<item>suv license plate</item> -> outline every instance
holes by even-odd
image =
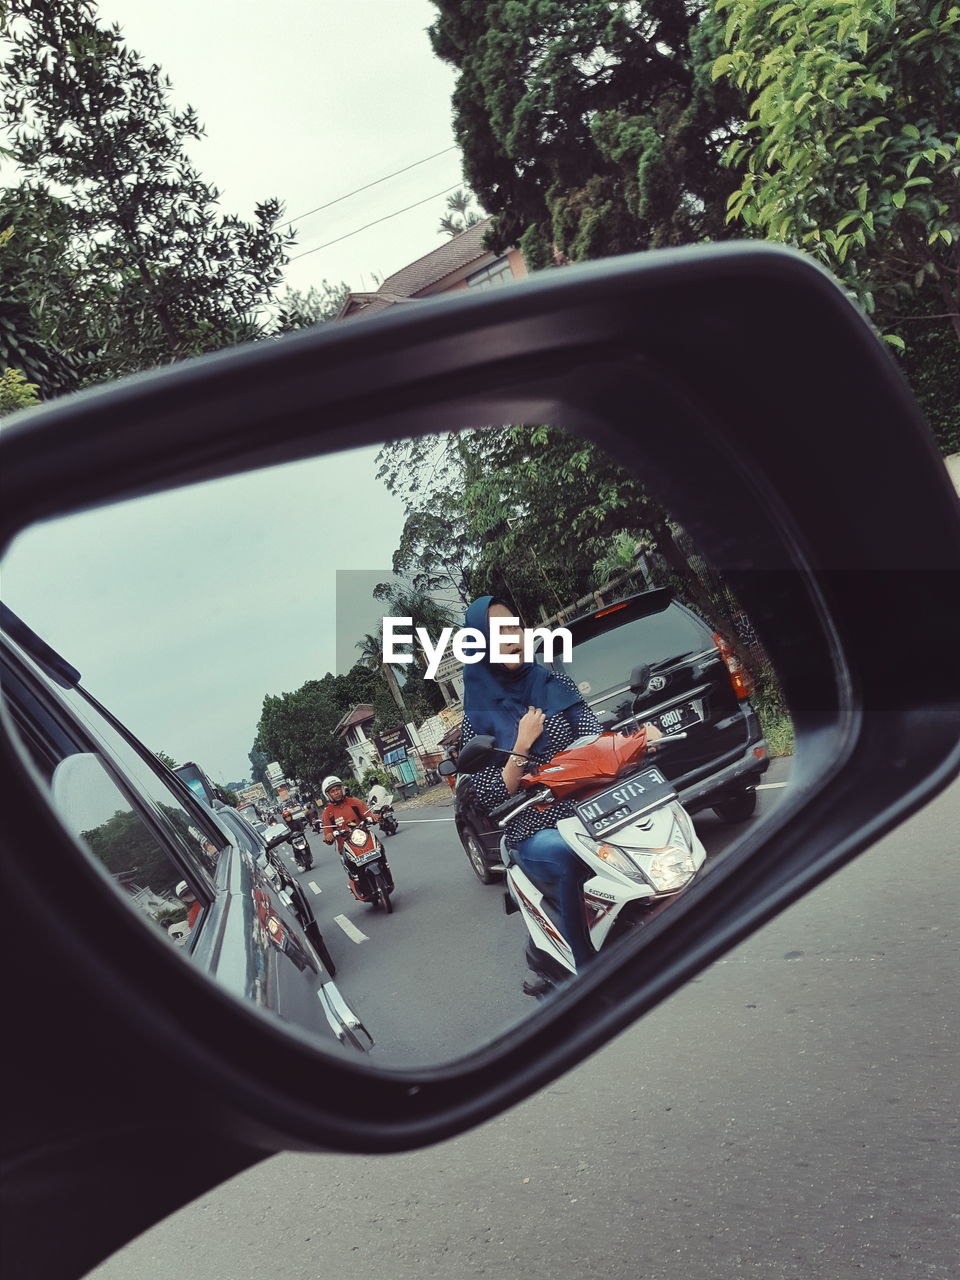
[[[575,811],[593,838],[598,838],[675,798],[676,793],[672,785],[657,768],[651,768],[635,774],[587,800],[575,805]]]
[[[693,701],[670,709],[660,714],[654,718],[654,722],[663,734],[667,735],[684,730],[691,725],[702,722],[703,717],[699,705]]]

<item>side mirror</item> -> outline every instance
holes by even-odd
[[[489,735],[478,735],[472,739],[460,753],[454,771],[463,774],[475,773],[484,768],[492,762],[497,751],[494,738]]]
[[[437,765],[437,773],[443,777],[448,777],[456,775],[458,771],[458,763],[450,759],[444,759]]]
[[[644,692],[649,685],[651,677],[651,667],[647,664],[643,664],[633,668],[631,672],[630,681],[630,691],[637,694]]]
[[[5,790],[2,845],[7,953],[30,957],[23,980],[9,986],[9,1021],[31,1024],[30,1052],[11,1064],[17,1105],[6,1141],[18,1155],[10,1214],[25,1275],[78,1275],[162,1214],[275,1149],[388,1152],[444,1140],[508,1107],[576,1064],[920,806],[960,771],[956,669],[929,654],[960,652],[955,580],[960,558],[956,495],[891,356],[844,293],[810,257],[755,241],[663,251],[545,271],[503,290],[472,289],[238,348],[41,404],[2,423],[0,542],[10,543],[3,590],[44,618],[73,653],[88,624],[95,654],[117,613],[88,614],[89,577],[64,570],[96,549],[122,552],[121,573],[105,555],[103,576],[120,584],[142,645],[126,645],[163,711],[182,721],[180,658],[132,605],[132,585],[171,609],[148,564],[181,576],[191,547],[178,554],[170,534],[191,526],[161,513],[195,497],[220,522],[228,506],[249,525],[241,494],[267,492],[293,508],[287,464],[306,465],[303,493],[316,492],[315,475],[349,477],[342,453],[400,441],[449,440],[454,467],[465,439],[505,441],[518,424],[585,437],[603,471],[556,493],[524,522],[522,544],[556,551],[554,510],[564,516],[564,547],[595,557],[575,524],[608,474],[640,504],[649,490],[720,576],[714,595],[691,569],[692,602],[646,617],[652,627],[680,622],[682,652],[717,664],[701,616],[728,586],[783,694],[760,707],[772,729],[745,733],[738,792],[701,793],[695,776],[680,803],[714,808],[701,825],[710,861],[642,927],[619,930],[605,898],[589,902],[598,956],[541,1002],[522,986],[529,946],[553,961],[550,908],[501,913],[501,895],[446,890],[447,850],[463,842],[467,874],[487,885],[511,870],[494,861],[500,841],[484,822],[458,832],[449,808],[399,840],[397,925],[370,914],[370,938],[345,917],[344,971],[377,1035],[378,1058],[359,1063],[326,1033],[350,1016],[311,958],[325,943],[315,920],[301,945],[251,873],[249,852],[224,841],[215,867],[195,849],[189,827],[208,818],[179,786],[165,793],[150,751],[96,702],[102,680],[120,681],[102,654],[87,690],[75,668],[16,632],[0,638],[6,710],[0,723],[0,774]],[[579,671],[591,640],[577,640],[576,682],[617,701],[631,655],[660,661],[614,611],[588,626],[598,672]],[[186,865],[207,902],[189,955],[169,945],[140,904],[163,910]],[[191,1117],[189,1161],[143,1160],[144,1139],[157,1129],[142,1100],[164,1096]],[[46,780],[95,725],[105,791],[60,792]],[[643,783],[582,809],[598,835],[637,815]],[[65,1202],[84,1224],[77,1266],[48,1261],[62,1235],[41,1229]],[[214,647],[185,592],[183,633],[201,675],[236,639]],[[695,684],[674,689],[672,728],[695,734],[710,708]],[[777,764],[783,790],[751,789],[776,732],[796,742]],[[454,966],[433,914],[437,901],[460,915],[464,962]],[[348,891],[334,865],[337,897],[304,880],[302,897],[328,925]],[[487,736],[466,743],[456,772],[467,775],[507,755]],[[654,857],[662,884],[690,869],[664,849]],[[342,514],[329,503],[329,523],[311,537],[342,546]],[[562,819],[579,852],[596,843],[580,816]],[[98,1054],[73,1054],[70,1073],[53,1071],[65,1045],[94,1042]],[[79,538],[73,521],[109,520],[109,537]],[[99,1143],[106,1114],[141,1118]],[[896,656],[876,638],[903,616],[924,624],[896,628]],[[557,474],[563,475],[580,441],[557,442]],[[558,571],[556,600],[543,581],[543,611],[563,610]],[[270,848],[290,838],[279,823],[264,833]],[[523,472],[511,494],[523,500],[529,452],[520,451]],[[272,673],[258,655],[254,694]],[[193,705],[198,743],[209,713]],[[257,705],[235,680],[238,706]],[[595,590],[577,605],[597,614]],[[323,594],[311,603],[326,626]]]

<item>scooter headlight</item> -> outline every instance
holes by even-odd
[[[367,834],[362,828],[357,828],[351,833],[350,840],[351,844],[360,847],[366,846],[367,840]]]
[[[674,844],[655,851],[646,869],[646,874],[658,892],[667,892],[682,888],[696,871],[696,865],[689,849],[678,844]]]

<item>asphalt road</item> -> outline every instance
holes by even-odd
[[[933,805],[718,962],[611,1044],[533,1098],[466,1135],[424,1151],[386,1157],[278,1155],[194,1202],[90,1273],[97,1280],[259,1280],[265,1273],[295,1280],[458,1280],[481,1276],[546,1280],[715,1280],[719,1277],[797,1280],[954,1280],[960,1272],[960,1160],[956,1123],[960,1100],[957,1015],[960,783]]]
[[[523,994],[525,933],[518,915],[505,915],[501,881],[485,887],[477,880],[456,837],[452,803],[400,810],[400,831],[383,841],[396,884],[392,915],[352,899],[339,859],[317,834],[307,834],[314,857],[314,869],[299,873],[290,853],[283,854],[310,899],[337,968],[336,981],[375,1039],[374,1061],[391,1067],[433,1065],[480,1047],[537,1008],[533,1000]],[[759,794],[757,815],[751,822],[732,826],[720,822],[709,810],[695,816],[695,824],[710,858],[717,858],[779,803],[788,773],[787,761],[774,761]]]

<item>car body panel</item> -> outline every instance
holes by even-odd
[[[227,993],[322,1037],[329,1036],[329,1025],[317,990],[331,979],[308,936],[313,914],[300,891],[295,905],[286,884],[266,875],[267,851],[263,839],[241,815],[224,807],[209,811],[174,772],[167,770],[130,736],[121,739],[116,727],[99,714],[99,706],[80,685],[70,688],[58,687],[9,636],[0,640],[0,665],[7,708],[21,718],[33,713],[34,700],[44,703],[63,728],[59,746],[34,744],[34,758],[53,773],[59,759],[81,759],[84,749],[104,764],[127,797],[135,797],[134,811],[150,817],[170,862],[171,874],[186,876],[201,896],[203,908],[195,925],[178,942],[184,954]],[[183,832],[171,819],[172,808],[158,800],[164,793],[172,804],[178,803],[215,853],[204,856],[201,846],[184,844]],[[103,868],[88,848],[93,867]]]

